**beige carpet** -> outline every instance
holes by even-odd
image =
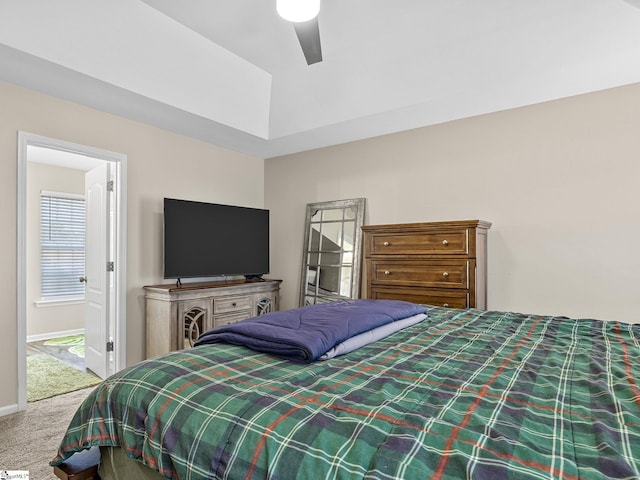
[[[2,436],[0,443],[0,469],[5,470],[29,470],[31,480],[58,480],[48,463],[55,455],[61,439],[75,411],[83,399],[89,394],[92,389],[88,388],[37,402],[29,403],[26,411],[20,412],[0,418],[0,432]]]

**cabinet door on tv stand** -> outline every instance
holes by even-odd
[[[278,291],[272,291],[270,292],[265,292],[254,295],[254,315],[258,316],[277,311],[279,306],[278,305]]]
[[[212,317],[213,303],[212,298],[184,301],[179,301],[177,329],[178,349],[191,348],[201,333],[205,332],[213,327]]]

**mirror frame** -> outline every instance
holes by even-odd
[[[306,208],[304,241],[302,255],[302,266],[300,280],[300,285],[299,306],[305,306],[305,299],[307,296],[307,272],[309,265],[308,261],[310,249],[309,248],[310,242],[311,220],[316,213],[320,210],[331,210],[355,208],[355,226],[353,251],[351,287],[349,297],[336,294],[335,301],[350,298],[358,299],[360,294],[362,242],[362,232],[361,228],[364,223],[364,219],[366,199],[364,198],[311,203],[307,204]]]

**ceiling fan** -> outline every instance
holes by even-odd
[[[320,0],[276,0],[276,9],[279,15],[292,23],[308,66],[322,61],[322,54],[319,30],[318,15],[320,8]]]

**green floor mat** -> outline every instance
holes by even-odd
[[[98,384],[102,379],[92,374],[83,372],[64,363],[46,354],[38,354],[27,356],[27,400],[30,402],[36,401],[92,386]]]
[[[84,334],[77,334],[73,335],[55,338],[44,341],[44,345],[58,346],[77,345],[84,345],[85,338]]]

